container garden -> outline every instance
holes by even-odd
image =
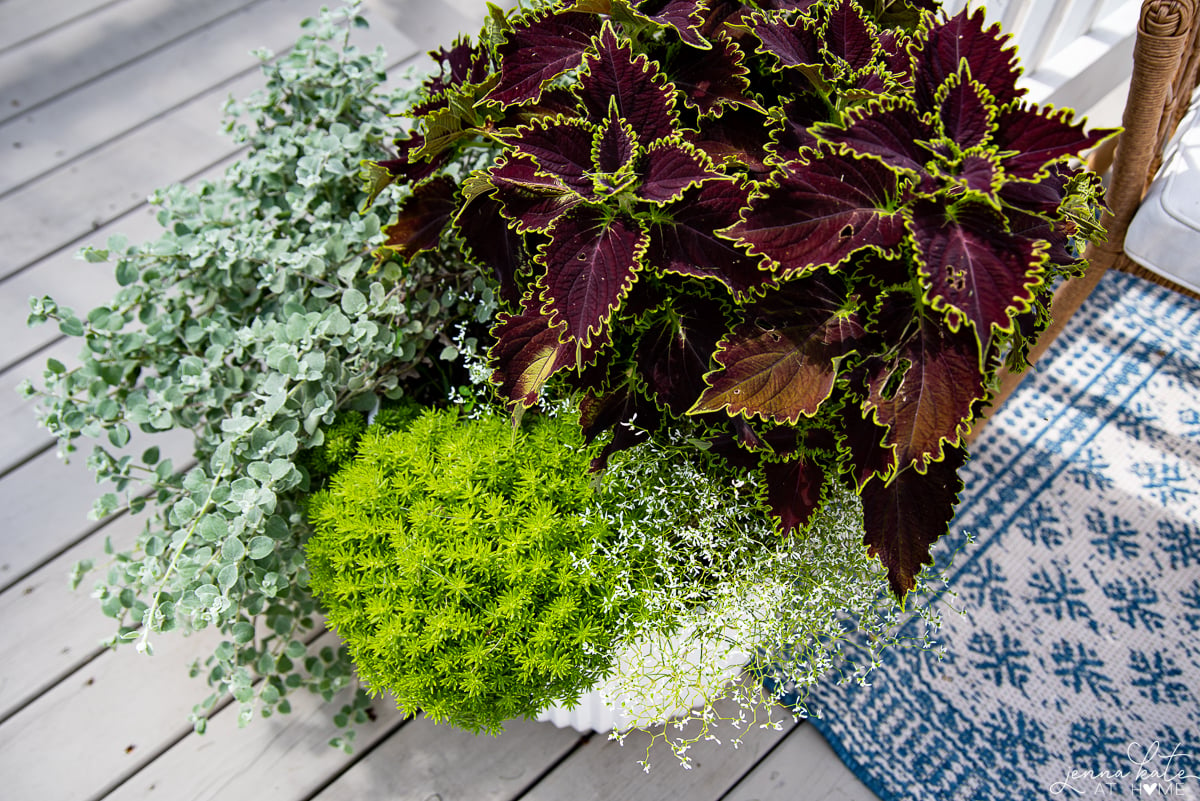
[[[737,722],[774,699],[723,678],[738,651],[805,687],[832,671],[859,680],[888,645],[957,502],[967,432],[989,402],[1001,366],[1018,369],[1046,320],[1054,283],[1081,270],[1081,243],[1094,237],[1100,181],[1070,160],[1112,132],[1088,132],[1066,112],[1024,102],[1015,52],[979,11],[945,16],[932,1],[785,0],[781,2],[591,0],[493,12],[480,35],[432,52],[434,72],[384,95],[379,59],[332,46],[337,26],[357,23],[353,7],[312,22],[298,49],[268,71],[270,86],[230,126],[251,150],[220,182],[161,194],[163,238],[142,247],[116,241],[85,256],[116,261],[119,297],[81,317],[43,297],[31,315],[87,342],[80,367],[48,364],[41,419],[70,452],[83,437],[101,438],[90,459],[100,479],[114,482],[96,512],[155,512],[134,551],[113,553],[97,587],[104,610],[119,621],[114,644],[215,625],[227,638],[203,667],[213,694],[195,710],[196,726],[224,693],[238,699],[244,719],[287,709],[287,694],[302,685],[328,696],[361,676],[372,692],[391,691],[402,708],[484,732],[557,703],[570,707],[592,689],[643,708],[613,726],[644,726],[699,703],[698,719],[716,725],[714,703],[732,696]],[[190,430],[194,458],[127,452],[135,432]],[[324,614],[347,643],[340,651],[309,649]],[[661,656],[637,646],[682,633],[688,645]],[[875,650],[857,655],[844,646],[847,628],[865,630]],[[389,401],[368,426],[364,413],[380,394]],[[364,691],[340,719],[365,716]]]

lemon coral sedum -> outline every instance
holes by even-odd
[[[361,676],[375,692],[390,691],[406,714],[422,709],[429,718],[475,731],[496,732],[506,719],[533,715],[548,704],[576,699],[610,669],[615,645],[630,624],[637,599],[614,599],[615,578],[598,572],[629,568],[592,556],[614,536],[601,517],[586,514],[593,492],[588,466],[594,453],[583,446],[577,424],[549,416],[533,418],[517,429],[501,417],[462,420],[454,411],[427,411],[402,432],[367,431],[356,459],[335,476],[328,491],[315,495],[309,513],[316,533],[306,545],[313,589],[327,610],[329,624],[344,638]]]

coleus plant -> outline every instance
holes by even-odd
[[[406,259],[451,237],[471,260],[491,267],[507,305],[492,328],[494,379],[499,395],[517,410],[533,405],[552,377],[584,393],[582,422],[589,438],[613,429],[609,452],[662,432],[687,430],[686,440],[766,477],[768,503],[785,535],[807,523],[834,480],[849,484],[863,500],[866,547],[885,564],[893,592],[902,599],[950,522],[962,484],[957,474],[966,457],[964,437],[987,404],[1000,366],[1022,369],[1028,347],[1045,323],[1053,284],[1081,268],[1077,245],[1100,234],[1093,223],[1099,180],[1068,161],[1113,133],[1086,130],[1067,112],[1025,102],[1015,50],[979,9],[948,16],[929,0],[582,0],[548,5],[509,17],[496,10],[478,43],[463,40],[432,54],[439,64],[394,160],[369,165],[375,191],[395,181],[410,185],[381,256]],[[473,148],[480,152],[479,168],[463,172]]]

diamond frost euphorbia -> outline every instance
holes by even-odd
[[[641,0],[585,0],[555,4],[508,19],[496,13],[477,46],[463,41],[435,55],[441,66],[394,161],[374,165],[378,184],[399,180],[412,188],[389,232],[389,250],[403,259],[453,236],[467,258],[490,266],[508,306],[492,329],[495,388],[515,408],[531,406],[551,379],[584,393],[582,423],[588,438],[613,430],[607,452],[686,429],[686,443],[761,475],[783,536],[806,523],[837,481],[861,495],[867,546],[887,567],[894,594],[904,596],[954,512],[968,433],[1004,363],[1020,369],[1030,342],[1045,324],[1053,282],[1080,269],[1076,245],[1097,233],[1091,219],[1099,182],[1068,161],[1111,133],[1086,131],[1066,113],[1023,101],[1015,52],[980,11],[947,17],[930,0]],[[466,175],[450,167],[477,147],[479,168]]]

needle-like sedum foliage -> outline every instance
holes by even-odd
[[[388,434],[372,427],[363,438],[357,458],[333,478],[329,490],[314,497],[309,513],[316,533],[306,546],[312,587],[328,612],[328,623],[345,639],[360,675],[376,692],[391,691],[406,714],[422,710],[434,721],[446,721],[473,731],[497,732],[506,719],[532,715],[552,702],[574,700],[602,677],[611,665],[616,641],[635,618],[639,595],[615,602],[613,589],[630,565],[593,557],[614,535],[602,517],[585,514],[594,496],[588,466],[595,453],[583,445],[577,422],[541,415],[517,428],[496,415],[461,421],[455,411],[428,410],[404,430]]]

